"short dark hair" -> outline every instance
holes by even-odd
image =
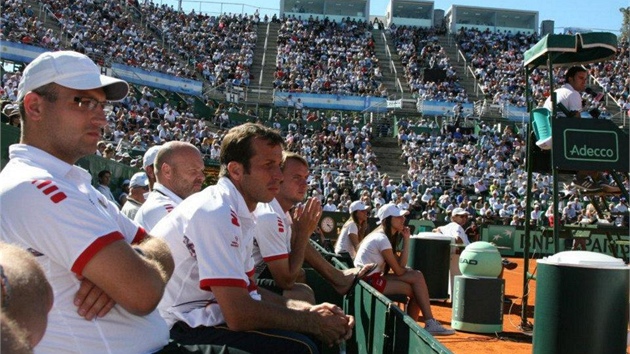
[[[588,72],[588,70],[581,66],[571,66],[573,67],[569,68],[565,74],[565,82],[569,82],[568,81],[569,78],[573,78],[577,73],[582,72]]]
[[[284,148],[285,144],[283,138],[278,131],[264,126],[260,124],[252,123],[245,123],[230,129],[224,138],[221,145],[221,151],[219,160],[221,165],[219,175],[219,177],[228,176],[227,165],[232,161],[241,163],[248,174],[250,171],[250,160],[254,154],[254,149],[252,148],[251,141],[255,137],[265,141],[272,146],[280,145]]]
[[[98,178],[100,179],[106,174],[110,174],[111,176],[111,172],[108,170],[103,170],[98,173]]]

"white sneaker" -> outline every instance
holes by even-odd
[[[456,333],[454,329],[448,329],[442,326],[438,321],[434,319],[431,319],[427,321],[426,320],[424,329],[432,335],[435,336],[443,336],[452,335]]]

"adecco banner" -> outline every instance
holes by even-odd
[[[494,243],[500,247],[501,254],[505,256],[522,255],[524,251],[525,242],[524,233],[524,227],[493,225],[484,226],[481,232],[481,240]],[[554,255],[554,238],[550,235],[544,235],[539,231],[532,231],[530,241],[530,255]],[[588,251],[597,252],[614,256],[611,251],[610,242],[605,233],[600,233],[596,230],[592,230],[590,237],[585,238]],[[630,250],[628,245],[618,246],[614,245],[613,247],[617,247],[618,256],[624,255],[628,255]],[[564,238],[560,238],[560,251],[564,251]]]
[[[558,169],[574,170],[578,169],[585,170],[610,171],[629,171],[629,145],[628,134],[621,130],[612,122],[608,120],[558,118],[552,121],[553,147],[553,160]]]

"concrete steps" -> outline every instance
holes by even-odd
[[[484,98],[482,96],[475,93],[476,89],[476,86],[474,78],[468,71],[464,62],[459,55],[455,37],[447,34],[437,36],[439,43],[445,51],[450,59],[450,63],[456,71],[459,79],[459,84],[465,89],[471,102]]]
[[[382,73],[382,83],[387,89],[389,99],[395,99],[400,98],[400,93],[396,85],[396,77],[390,66],[390,60],[387,54],[387,45],[383,37],[383,30],[372,29],[372,35],[374,40],[375,54],[379,61],[379,66]],[[401,72],[398,70],[398,77],[401,78]]]
[[[393,180],[400,181],[402,175],[407,173],[408,168],[400,158],[402,151],[398,146],[396,138],[388,137],[379,137],[372,140],[372,147],[377,157],[377,164],[380,174],[387,173]]]

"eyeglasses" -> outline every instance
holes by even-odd
[[[93,98],[89,97],[74,97],[73,100],[80,107],[85,109],[89,111],[93,111],[99,106],[105,111],[112,111],[112,106],[110,101],[99,101]]]

